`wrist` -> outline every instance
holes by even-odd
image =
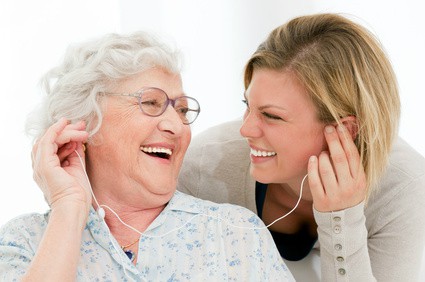
[[[89,212],[90,206],[88,206],[84,203],[76,201],[68,201],[64,202],[58,201],[51,205],[50,220],[59,220],[65,222],[71,226],[79,227],[83,228],[85,226]]]

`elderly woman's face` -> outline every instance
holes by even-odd
[[[119,198],[128,202],[142,198],[150,203],[171,197],[175,190],[178,176],[184,155],[191,139],[191,133],[189,125],[184,125],[178,114],[170,104],[162,115],[155,117],[149,116],[140,111],[137,97],[129,97],[105,96],[106,101],[102,126],[95,139],[96,144],[88,148],[91,178],[99,190]],[[164,90],[170,99],[174,99],[183,95],[181,79],[179,75],[169,73],[159,68],[153,68],[118,83],[110,92],[117,93],[134,93],[144,87],[155,87]],[[148,153],[155,150],[167,153]]]

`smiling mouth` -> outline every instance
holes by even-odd
[[[271,157],[276,155],[277,154],[276,152],[268,151],[264,151],[256,150],[251,148],[250,154],[256,157]]]
[[[141,146],[140,149],[143,152],[151,156],[156,157],[163,159],[170,159],[172,152],[171,150],[167,148],[153,147],[147,147]]]

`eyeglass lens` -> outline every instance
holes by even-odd
[[[194,99],[190,97],[183,96],[179,97],[174,100],[169,99],[165,92],[159,89],[153,88],[149,88],[140,93],[139,100],[140,105],[142,112],[148,115],[153,116],[158,116],[162,114],[166,109],[166,108],[170,102],[176,111],[184,124],[189,124],[193,122],[197,117],[199,113],[199,106],[198,102]]]

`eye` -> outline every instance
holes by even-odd
[[[189,108],[185,107],[178,107],[180,108],[175,108],[175,109],[180,115],[185,116],[187,116],[185,115],[189,112]]]
[[[262,115],[269,119],[276,120],[284,120],[280,117],[272,114],[270,114],[266,112],[262,112]]]
[[[150,99],[152,100],[145,100],[141,101],[142,106],[145,107],[149,107],[160,108],[162,106],[161,102],[155,99]]]
[[[246,106],[249,110],[249,105],[247,100],[245,99],[242,100],[242,101]]]

